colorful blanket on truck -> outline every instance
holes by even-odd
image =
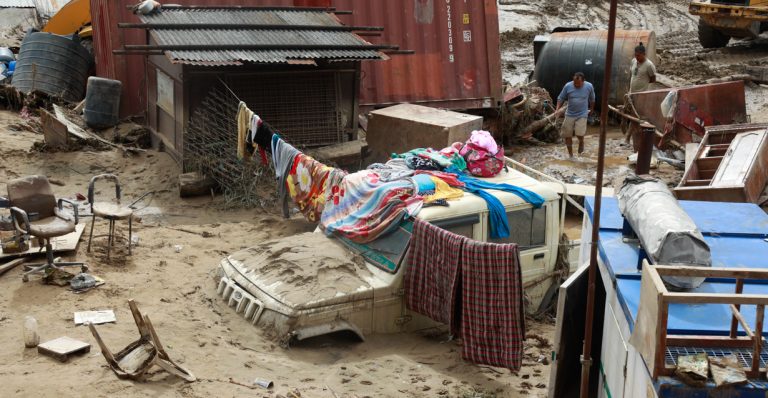
[[[521,367],[525,334],[522,276],[518,246],[514,244],[498,244],[479,242],[451,233],[419,219],[414,222],[404,281],[406,308],[449,326],[451,334],[460,335],[463,341],[462,356],[465,360],[480,364],[502,367],[517,370]]]
[[[320,221],[321,215],[324,210],[326,201],[326,193],[328,185],[333,186],[338,185],[344,176],[344,172],[340,170],[326,165],[313,159],[313,158],[304,154],[299,154],[294,159],[293,164],[286,178],[288,194],[307,220],[316,223]]]
[[[381,181],[377,173],[369,170],[346,175],[339,185],[333,188],[332,194],[326,201],[326,205],[321,217],[321,227],[329,234],[335,233],[358,243],[366,243],[374,240],[378,237],[394,230],[405,218],[416,215],[422,207],[423,199],[419,196],[414,196],[414,185],[412,181],[407,179],[388,182]]]

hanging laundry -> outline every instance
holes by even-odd
[[[441,201],[461,199],[464,195],[464,191],[460,189],[451,187],[449,184],[440,178],[432,176],[428,177],[433,181],[435,188],[435,194],[424,196],[424,202],[429,204],[436,203]],[[420,175],[427,176],[427,174],[420,174]]]
[[[461,252],[462,247],[466,238],[452,233],[417,218],[414,222],[411,240],[406,262],[408,266],[405,271],[404,285],[406,308],[449,326],[449,332],[453,335],[458,335],[460,319],[456,319],[457,284],[459,279]]]
[[[478,242],[446,231],[417,218],[414,222],[404,279],[405,299],[407,308],[448,326],[451,334],[462,337],[462,358],[478,364],[502,367],[517,370],[521,367],[525,332],[522,280],[518,246],[514,244],[498,244]]]
[[[271,149],[278,187],[278,200],[282,205],[282,211],[285,218],[289,217],[287,198],[287,193],[286,178],[293,164],[294,160],[301,152],[284,141],[276,134],[272,136]]]
[[[237,134],[237,155],[238,159],[243,159],[248,156],[247,143],[246,143],[253,113],[246,105],[245,102],[241,101],[238,106],[238,111],[236,116]]]
[[[316,223],[320,221],[321,215],[324,209],[326,200],[326,184],[340,181],[344,173],[340,170],[325,165],[304,154],[300,154],[294,158],[295,159],[286,179],[288,194],[308,221]]]
[[[412,180],[397,180],[384,183],[374,171],[367,170],[347,175],[331,196],[331,200],[327,200],[325,209],[321,217],[321,227],[329,234],[335,233],[358,243],[367,243],[394,230],[404,218],[418,214],[423,204],[422,198],[414,195],[414,186]]]
[[[517,370],[521,368],[525,337],[525,320],[522,279],[518,245],[485,243],[467,239],[461,251],[461,320],[462,358],[474,363]]]

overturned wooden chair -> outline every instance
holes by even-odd
[[[142,377],[152,366],[156,365],[168,372],[190,382],[196,381],[196,377],[191,372],[172,361],[162,345],[148,316],[141,314],[134,300],[129,300],[129,305],[141,337],[116,354],[112,353],[101,338],[93,324],[88,325],[100,348],[109,366],[119,378],[136,380]]]

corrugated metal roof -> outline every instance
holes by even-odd
[[[319,48],[315,49],[232,49],[232,46],[284,45],[288,47],[293,46],[366,46],[371,44],[354,33],[347,31],[312,30],[305,26],[320,26],[324,27],[343,26],[334,16],[322,11],[268,10],[220,8],[192,9],[187,8],[171,9],[167,8],[155,14],[139,16],[142,22],[148,24],[163,24],[163,28],[151,28],[151,34],[157,46],[228,46],[222,50],[208,48],[175,50],[169,50],[164,53],[174,62],[198,65],[238,65],[244,63],[286,63],[292,60],[382,59],[382,54],[374,49]],[[303,26],[302,30],[284,29],[268,29],[275,26]],[[183,28],[166,27],[169,25],[183,25]],[[195,30],[194,25],[206,26]],[[240,25],[229,29],[227,25]]]
[[[0,0],[0,8],[35,8],[36,6],[34,0]]]

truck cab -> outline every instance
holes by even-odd
[[[286,344],[291,341],[343,331],[351,332],[361,338],[370,333],[392,333],[420,330],[442,326],[405,308],[403,278],[408,266],[406,255],[411,234],[412,222],[404,222],[395,231],[367,244],[359,244],[337,236],[328,236],[319,228],[313,232],[272,240],[232,254],[221,260],[217,275],[218,294],[237,312],[253,324],[273,332],[278,339]],[[545,203],[538,210],[512,193],[488,190],[504,204],[512,235],[504,239],[490,239],[487,203],[478,196],[468,193],[446,207],[436,206],[422,209],[417,217],[455,233],[480,241],[504,243],[513,242],[519,245],[526,304],[528,312],[536,311],[552,284],[559,281],[555,276],[568,273],[569,265],[558,261],[564,215],[560,195],[548,185],[512,167],[487,181],[512,184],[535,192],[545,198]]]

